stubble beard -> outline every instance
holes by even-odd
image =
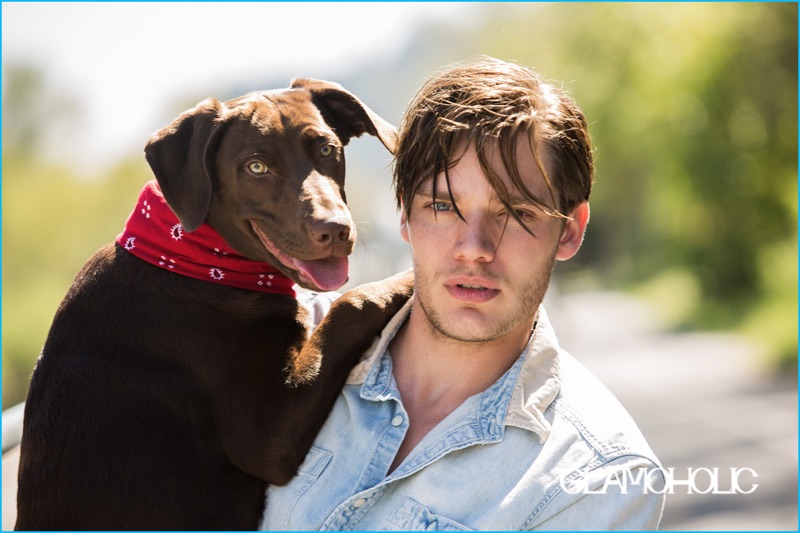
[[[430,326],[445,342],[472,344],[493,342],[513,331],[526,321],[530,321],[536,314],[548,288],[555,262],[555,254],[552,255],[543,269],[536,275],[531,277],[529,282],[518,290],[522,297],[515,300],[515,307],[506,317],[502,317],[500,321],[487,325],[485,331],[471,331],[457,324],[449,323],[443,319],[430,297],[430,288],[433,284],[414,259],[415,285],[415,293],[416,299]],[[496,280],[504,279],[495,275],[481,274],[486,278]],[[440,279],[444,276],[434,276]],[[510,287],[506,282],[505,287]]]

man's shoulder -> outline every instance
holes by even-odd
[[[559,361],[561,384],[560,390],[550,407],[556,414],[577,431],[577,435],[597,454],[607,460],[611,460],[624,456],[640,456],[658,465],[656,457],[635,421],[611,391],[583,365],[568,353],[560,349]]]

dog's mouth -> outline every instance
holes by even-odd
[[[264,233],[255,222],[250,221],[251,226],[268,252],[274,256],[282,265],[296,272],[300,282],[310,288],[321,291],[331,291],[336,290],[346,283],[349,275],[349,262],[347,257],[340,257],[334,256],[313,260],[303,260],[292,257],[282,252]]]

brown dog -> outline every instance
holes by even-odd
[[[347,280],[347,260],[356,236],[344,195],[345,168],[343,148],[351,137],[371,133],[393,152],[397,131],[339,85],[298,78],[289,89],[252,93],[223,104],[209,98],[151,137],[144,151],[158,181],[148,184],[117,242],[103,248],[83,267],[58,310],[32,379],[25,410],[19,474],[17,529],[255,529],[261,515],[266,484],[285,484],[296,472],[350,370],[371,339],[360,338],[346,352],[325,358],[298,356],[311,328],[309,314],[293,296],[292,281],[314,290],[336,289]]]

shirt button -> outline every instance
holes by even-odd
[[[401,415],[397,415],[391,420],[391,424],[396,427],[402,424],[404,419]]]
[[[362,498],[359,498],[359,499],[353,502],[353,507],[357,509],[364,505],[366,503],[366,499]]]

